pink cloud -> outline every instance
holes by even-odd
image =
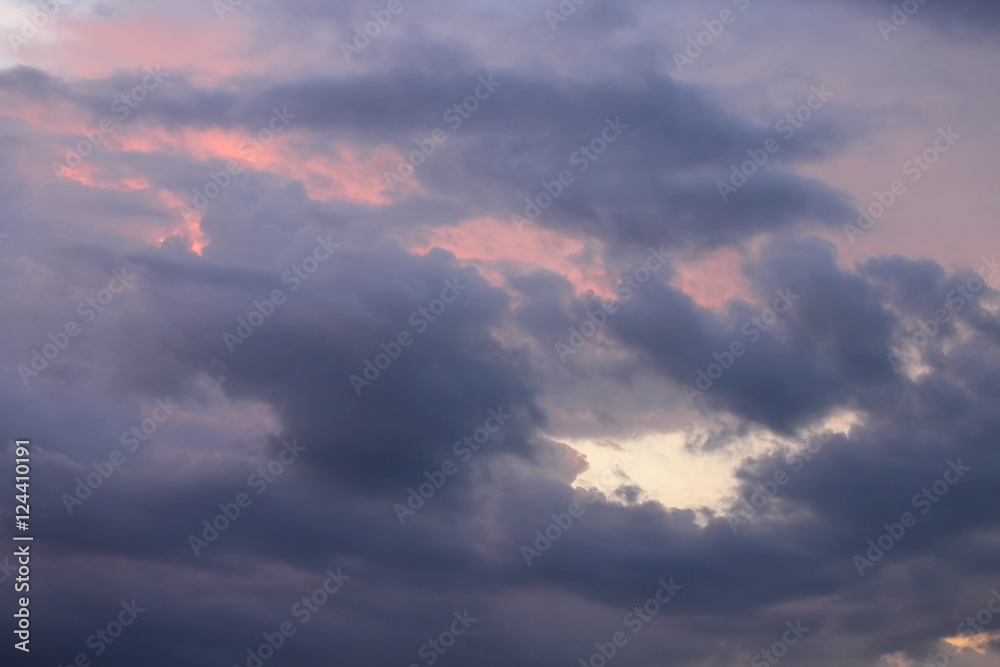
[[[687,294],[699,306],[706,309],[721,310],[730,299],[749,296],[749,285],[741,271],[742,256],[740,252],[728,248],[715,251],[689,262],[679,262],[674,265],[678,274],[672,284]]]
[[[484,217],[468,221],[457,226],[435,228],[427,231],[424,237],[403,239],[403,243],[413,252],[424,253],[435,247],[441,247],[454,253],[458,259],[478,267],[491,284],[502,285],[505,281],[504,275],[511,270],[525,271],[540,268],[550,270],[569,279],[579,294],[589,290],[612,298],[614,281],[609,279],[603,266],[589,265],[573,257],[593,249],[593,243],[558,232],[531,225],[522,226],[520,233],[511,222],[495,218]]]

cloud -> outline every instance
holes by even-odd
[[[988,498],[1000,475],[995,448],[1000,303],[991,279],[973,281],[992,255],[987,239],[952,238],[965,262],[907,252],[861,256],[841,240],[857,202],[830,174],[858,170],[858,146],[909,137],[871,119],[885,110],[842,91],[737,193],[723,201],[716,183],[770,137],[799,81],[760,71],[760,89],[711,69],[674,79],[671,53],[704,7],[585,3],[553,33],[539,4],[409,4],[351,64],[338,46],[385,4],[244,2],[221,20],[204,4],[109,6],[65,17],[50,57],[27,51],[24,64],[0,71],[4,152],[0,156],[2,359],[0,415],[10,437],[31,439],[33,653],[38,660],[68,665],[79,653],[108,664],[243,664],[289,618],[297,632],[278,648],[273,664],[428,664],[425,647],[465,611],[478,619],[440,659],[479,665],[576,663],[624,627],[629,639],[615,659],[623,665],[743,665],[781,641],[790,622],[810,628],[782,661],[788,665],[871,667],[887,656],[918,664],[989,600],[997,569],[988,557],[1000,517]],[[576,488],[603,464],[579,443],[610,443],[632,455],[637,441],[678,457],[723,459],[732,497],[664,503],[634,475],[619,470],[603,495]],[[76,165],[53,171],[143,78],[161,53],[166,77]],[[773,55],[793,5],[753,5],[743,34],[715,44],[720,63],[767,23],[775,30],[754,47]],[[807,38],[823,46],[867,9],[828,4],[829,27],[801,23]],[[351,578],[303,623],[293,610],[339,567]],[[133,601],[145,610],[99,655],[88,639]],[[663,579],[682,585],[676,597],[632,632],[627,616],[652,597]],[[180,406],[116,466],[113,462],[162,399]],[[926,5],[914,19],[949,27],[966,20],[971,4]],[[928,230],[887,224],[876,230],[902,243]],[[559,349],[599,313],[604,317],[568,357]],[[735,531],[744,499],[769,496]],[[887,530],[893,545],[875,560],[869,552]],[[135,276],[107,299],[115,270]],[[843,82],[852,73],[803,53]],[[891,532],[905,511],[916,519],[900,537]],[[172,37],[159,33],[160,21],[192,30]],[[397,184],[386,178],[405,162],[415,168]],[[14,477],[14,452],[7,447],[0,470]],[[970,667],[982,656],[965,650],[953,664]],[[959,464],[969,469],[956,483],[939,484]],[[304,448],[293,462],[281,458],[292,440]],[[518,232],[511,215],[532,219]],[[974,96],[956,82],[955,99]],[[858,554],[873,561],[860,576]],[[529,567],[523,548],[540,551]],[[0,512],[13,522],[13,499]]]

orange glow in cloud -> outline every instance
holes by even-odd
[[[387,165],[397,162],[401,159],[393,149],[379,147],[370,158],[364,158],[358,150],[344,146],[338,146],[339,161],[325,156],[316,156],[303,162],[300,168],[296,165],[294,154],[289,154],[284,158],[288,161],[273,165],[270,170],[277,171],[282,167],[289,168],[293,174],[297,171],[311,197],[323,200],[340,200],[371,205],[385,205],[393,202],[386,193],[387,187],[384,176]]]
[[[160,188],[154,191],[149,181],[141,177],[129,177],[117,179],[109,177],[100,169],[88,162],[74,168],[63,168],[61,172],[64,179],[86,186],[111,191],[152,193],[158,202],[168,211],[175,212],[179,220],[176,225],[157,231],[145,233],[133,226],[122,232],[143,242],[161,244],[169,239],[180,238],[184,240],[192,252],[200,255],[202,251],[210,242],[200,228],[200,218],[185,218],[180,212],[181,205],[187,204],[175,194]]]
[[[381,147],[367,153],[347,145],[337,145],[324,152],[319,148],[304,148],[301,137],[280,133],[267,135],[261,140],[244,130],[202,129],[186,128],[172,133],[163,128],[135,125],[116,128],[115,132],[104,136],[100,150],[112,155],[116,152],[183,155],[204,162],[222,162],[214,171],[224,170],[231,160],[241,170],[251,170],[270,174],[289,182],[300,181],[310,197],[322,201],[341,201],[374,206],[386,205],[392,202],[384,174],[402,159],[393,148]],[[201,214],[181,215],[180,210],[183,205],[191,206],[192,193],[169,194],[159,190],[156,195],[169,211],[178,213],[179,224],[162,231],[155,239],[158,243],[179,237],[185,240],[192,251],[198,254],[210,243],[200,230]],[[86,160],[76,168],[62,167],[63,178],[91,187],[117,191],[142,191],[155,189],[147,179],[137,176],[115,180]],[[204,182],[208,182],[210,169],[206,169]]]
[[[59,171],[63,179],[76,182],[89,187],[96,187],[104,189],[113,189],[97,178],[101,172],[93,165],[84,163],[76,167],[64,167]]]
[[[981,654],[986,654],[990,644],[1000,638],[1000,633],[992,634],[983,632],[972,636],[963,635],[947,638],[944,641],[961,650],[972,650]]]
[[[131,192],[148,190],[152,187],[149,181],[141,177],[126,177],[117,180],[106,175],[104,171],[92,164],[85,162],[76,167],[63,166],[60,172],[63,180],[69,180],[87,186],[110,191]]]
[[[461,261],[477,266],[490,283],[498,286],[504,284],[504,273],[511,270],[547,269],[565,277],[572,283],[577,293],[582,294],[589,290],[604,298],[616,299],[614,289],[620,278],[601,262],[589,264],[573,258],[589,252],[596,259],[601,257],[600,249],[592,240],[589,246],[582,240],[559,232],[532,225],[525,225],[519,234],[512,223],[494,218],[480,218],[452,227],[440,227],[429,230],[426,237],[401,241],[412,252],[425,253],[435,246],[451,251]],[[700,307],[721,310],[730,299],[750,295],[749,285],[740,271],[742,256],[734,250],[724,249],[702,256],[693,262],[675,264],[678,275],[672,284],[690,296]]]
[[[436,246],[454,253],[459,260],[477,266],[490,284],[503,285],[505,271],[543,268],[566,277],[580,294],[589,290],[608,298],[614,298],[613,288],[615,281],[609,278],[603,265],[586,265],[572,257],[593,249],[595,257],[600,255],[592,245],[588,248],[584,241],[559,232],[525,224],[519,233],[513,223],[495,218],[479,218],[451,227],[440,227],[429,230],[426,238],[403,242],[411,252],[425,253]]]
[[[169,131],[161,127],[137,128],[117,135],[111,140],[111,144],[123,152],[160,153],[184,155],[196,160],[205,161],[216,159],[230,159],[245,160],[247,154],[241,151],[240,147],[246,139],[245,135],[233,130],[185,128],[177,131]]]
[[[160,190],[156,195],[165,208],[170,211],[177,211],[180,218],[178,224],[167,228],[155,239],[157,244],[161,245],[170,240],[179,238],[185,241],[190,251],[200,256],[204,248],[208,246],[210,242],[201,229],[201,216],[187,215],[180,213],[181,207],[189,204],[173,193],[165,190]]]
[[[251,133],[242,130],[204,129],[185,129],[176,133],[158,128],[120,135],[115,143],[122,151],[161,152],[185,155],[201,161],[233,161],[241,168],[271,173],[288,181],[300,181],[311,198],[323,201],[341,201],[370,205],[390,204],[384,172],[402,159],[394,149],[382,146],[367,156],[350,146],[336,145],[332,150],[335,156],[307,150],[290,134],[276,134],[266,143],[259,142]]]
[[[480,218],[452,227],[439,227],[427,231],[426,236],[400,240],[412,252],[425,253],[435,246],[451,251],[461,261],[477,266],[491,284],[500,285],[504,284],[504,273],[512,270],[547,269],[565,277],[573,284],[577,293],[582,294],[589,290],[604,298],[617,298],[613,290],[619,281],[619,276],[601,262],[601,248],[591,241],[589,246],[582,240],[556,231],[526,224],[519,233],[511,222],[493,218]],[[673,281],[674,287],[684,291],[701,307],[721,311],[730,299],[750,295],[750,287],[740,271],[742,258],[736,250],[724,249],[703,256],[691,262],[674,264],[679,275]],[[586,254],[593,255],[595,263],[587,264],[582,258]]]
[[[69,103],[56,100],[42,104],[27,101],[14,94],[0,92],[0,106],[3,110],[3,116],[16,119],[25,125],[25,130],[30,130],[32,134],[49,135],[80,135],[73,143],[83,139],[82,132],[94,129],[93,124],[89,124],[81,117],[77,108]]]

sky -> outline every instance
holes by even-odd
[[[377,666],[866,667],[986,667],[1000,660],[1000,412],[1000,243],[996,199],[1000,7],[985,0],[708,0],[465,0],[99,0],[0,1],[0,469],[2,473],[4,665]]]

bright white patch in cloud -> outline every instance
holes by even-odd
[[[616,494],[623,487],[635,486],[642,490],[635,501],[653,500],[672,508],[700,509],[704,507],[721,510],[727,506],[726,498],[733,495],[735,487],[734,471],[739,462],[730,452],[723,450],[711,453],[693,453],[685,449],[686,435],[682,432],[646,435],[617,443],[619,449],[606,441],[583,440],[569,441],[570,445],[586,456],[591,467],[578,476],[573,487],[584,489],[596,489],[612,499],[625,503],[627,498]]]
[[[581,489],[597,489],[610,499],[627,504],[630,496],[620,493],[624,487],[636,486],[640,491],[631,499],[639,502],[651,500],[670,508],[701,510],[705,508],[726,513],[737,495],[738,482],[735,473],[747,457],[760,456],[779,449],[794,451],[805,449],[806,441],[816,432],[848,433],[851,427],[860,421],[860,416],[847,410],[833,415],[804,433],[802,439],[779,438],[764,430],[751,432],[726,446],[710,452],[691,451],[685,448],[685,442],[692,440],[696,434],[683,432],[655,433],[618,441],[578,439],[561,439],[586,457],[590,467],[576,478],[573,487]]]

